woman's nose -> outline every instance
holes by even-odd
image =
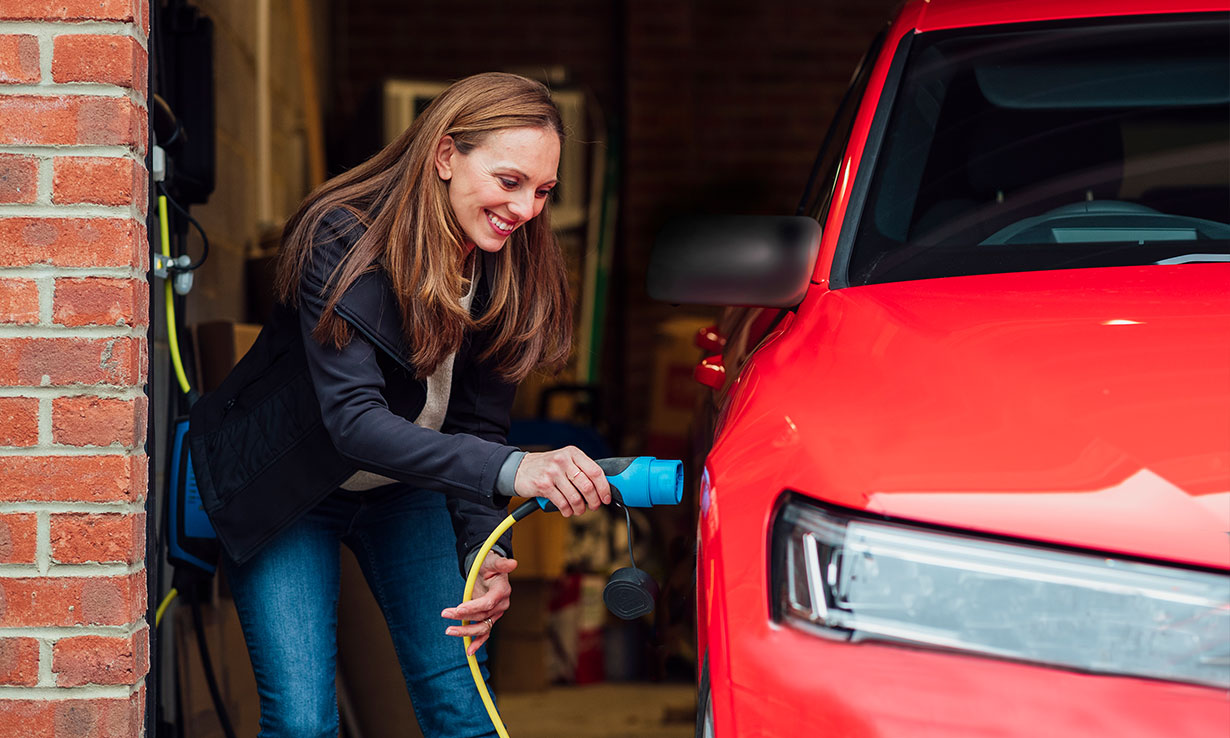
[[[512,214],[522,221],[531,219],[534,215],[534,193],[531,191],[525,194],[519,194],[513,198],[510,204],[510,210]]]

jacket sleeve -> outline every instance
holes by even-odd
[[[356,330],[348,344],[340,349],[319,343],[312,335],[326,302],[325,285],[350,244],[338,231],[336,219],[327,219],[313,249],[313,260],[301,276],[299,318],[306,356],[325,427],[338,452],[362,469],[375,472],[409,484],[464,498],[477,505],[492,508],[500,502],[493,497],[499,469],[514,448],[469,434],[439,432],[419,426],[390,410],[384,397],[386,379],[378,363],[375,346]]]
[[[517,387],[500,378],[487,363],[478,361],[478,351],[471,351],[471,359],[453,379],[448,410],[441,430],[447,433],[468,434],[493,443],[505,444],[510,424],[511,408]],[[447,502],[456,536],[458,557],[464,577],[468,572],[467,558],[477,550],[507,514],[505,510],[511,498],[498,493],[494,497],[499,510],[457,497],[450,497]],[[495,544],[506,557],[513,557],[511,528]]]

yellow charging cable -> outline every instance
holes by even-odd
[[[178,590],[175,588],[171,588],[156,610],[155,623],[155,629],[158,628],[165,612],[171,603],[178,595]]]
[[[536,502],[531,501],[522,504],[500,523],[479,549],[468,573],[463,594],[463,602],[470,601],[483,562],[500,536],[518,521],[541,509]],[[465,635],[463,642],[469,668],[484,705],[500,738],[509,738],[507,731],[498,713],[479,668],[476,657],[470,653],[471,638]],[[470,622],[463,620],[461,624],[466,625]]]
[[[175,316],[172,282],[169,275],[164,279],[166,300],[166,319],[168,339],[172,361],[179,386],[185,395],[189,394],[191,390],[183,365],[179,347]],[[167,209],[167,197],[159,194],[158,201],[158,210],[160,227],[161,251],[165,265],[169,265],[170,259],[170,247],[169,224]]]
[[[164,278],[166,303],[166,319],[168,339],[172,361],[179,386],[185,395],[190,394],[191,388],[184,369],[180,352],[175,317],[172,281],[169,274]],[[158,213],[159,219],[161,252],[165,265],[170,262],[170,246],[169,223],[167,208],[167,199],[165,195],[158,195]],[[159,627],[165,612],[178,593],[177,588],[171,588],[156,610],[155,621],[155,630]]]

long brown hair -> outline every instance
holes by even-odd
[[[327,215],[339,209],[348,211],[365,230],[329,277],[325,289],[326,303],[313,337],[341,348],[351,340],[351,328],[334,310],[339,299],[360,275],[376,267],[386,270],[399,305],[405,336],[413,351],[410,358],[420,378],[428,375],[451,353],[459,348],[466,330],[490,330],[491,339],[480,360],[493,360],[498,373],[507,380],[518,382],[538,367],[559,367],[567,358],[571,344],[571,312],[563,259],[549,221],[550,206],[513,233],[498,254],[498,267],[485,311],[475,320],[458,303],[466,283],[461,270],[465,236],[449,203],[447,187],[434,170],[434,156],[438,142],[447,134],[462,154],[468,153],[493,131],[530,126],[554,131],[563,143],[563,122],[544,84],[512,74],[487,73],[461,79],[442,92],[403,134],[366,162],[324,183],[306,198],[284,228],[278,261],[276,287],[279,300],[297,306],[301,275],[312,259],[313,241]]]

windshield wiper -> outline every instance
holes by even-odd
[[[1230,254],[1194,253],[1172,257],[1155,262],[1158,265],[1171,265],[1193,263],[1230,262]]]

